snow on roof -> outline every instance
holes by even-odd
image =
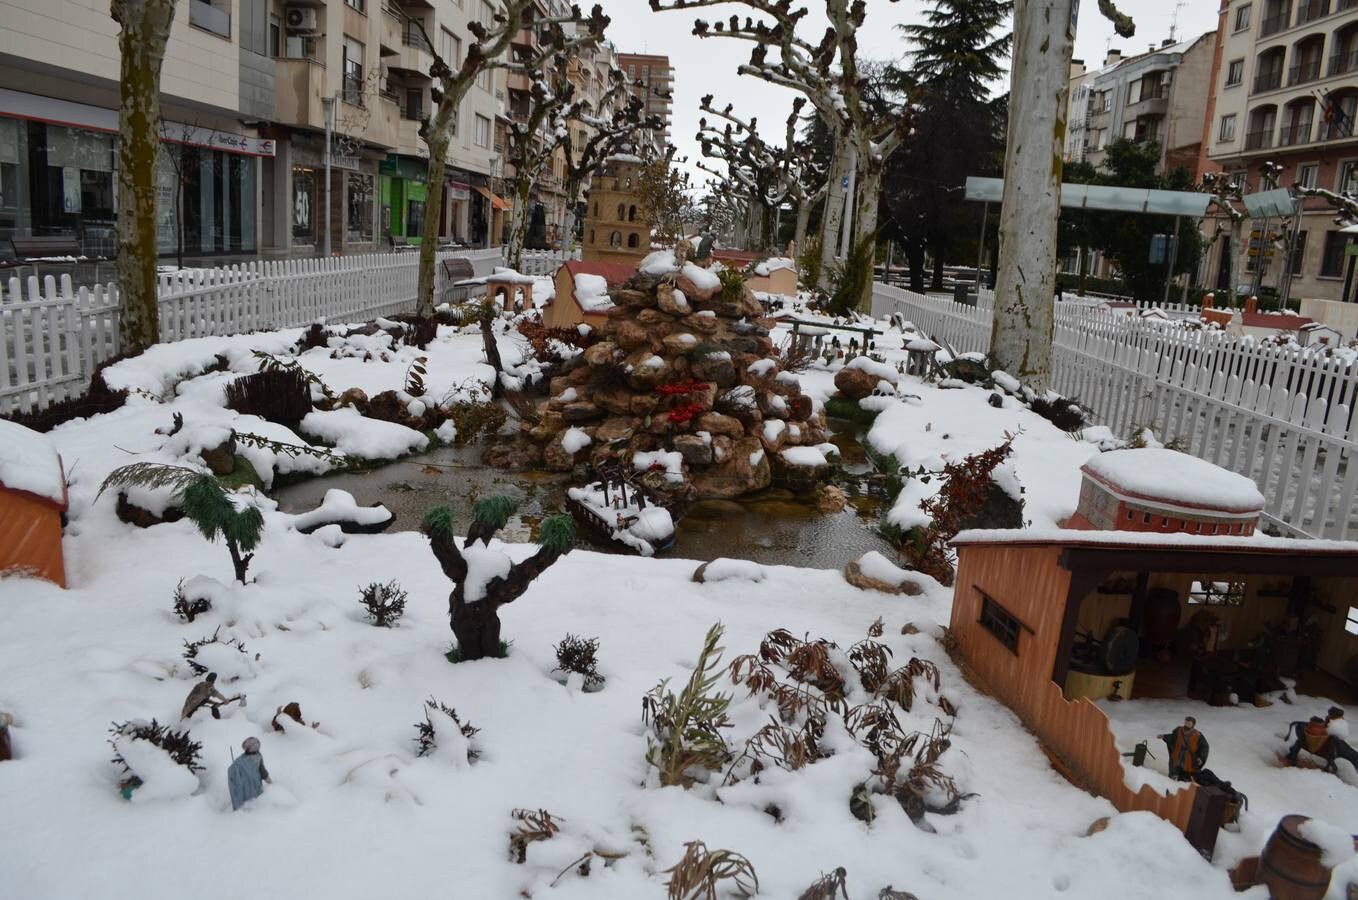
[[[607,279],[603,276],[584,272],[574,273],[574,293],[575,301],[582,311],[589,313],[606,312],[615,305],[608,294],[609,286]]]
[[[636,270],[626,264],[592,261],[571,260],[562,265],[566,272],[573,279],[582,274],[600,276],[605,279],[610,289],[622,285],[636,274]]]
[[[796,264],[793,259],[782,257],[772,257],[761,262],[756,265],[754,271],[755,275],[761,277],[767,277],[776,271],[786,269],[796,272]]]
[[[1190,455],[1163,448],[1137,448],[1111,451],[1094,456],[1082,468],[1083,472],[1113,490],[1136,498],[1171,503],[1178,505],[1234,512],[1257,512],[1263,508],[1264,498],[1251,479]]]
[[[954,546],[996,544],[1049,544],[1069,546],[1104,546],[1132,548],[1276,553],[1309,556],[1351,556],[1358,560],[1358,541],[1317,540],[1274,537],[1262,533],[1246,536],[1202,535],[1179,532],[1162,533],[1115,530],[1085,530],[1054,528],[1026,528],[1022,529],[974,529],[961,532],[950,542]]]
[[[60,458],[51,439],[46,435],[9,421],[0,420],[0,486],[15,491],[27,492],[65,509],[67,504],[65,481]]]

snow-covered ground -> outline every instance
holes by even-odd
[[[838,571],[712,563],[706,583],[692,582],[696,562],[570,552],[502,613],[509,658],[450,665],[446,580],[419,533],[347,534],[342,543],[295,531],[293,517],[264,506],[265,533],[247,587],[233,586],[226,549],[205,542],[187,521],[138,530],[115,520],[112,496],[94,497],[110,469],[137,460],[177,461],[191,449],[188,428],[227,426],[300,443],[304,437],[222,407],[222,381],[256,367],[250,350],[285,351],[295,331],[168,344],[110,369],[114,385],[140,388],[123,409],[51,432],[70,479],[71,521],[63,544],[70,590],[19,578],[0,579],[0,710],[13,712],[16,760],[0,764],[0,870],[6,898],[295,896],[664,897],[665,874],[692,839],[745,854],[757,869],[762,897],[795,898],[817,875],[846,867],[850,897],[873,897],[888,884],[927,900],[983,897],[1234,898],[1225,870],[1201,860],[1173,827],[1149,814],[1124,815],[1062,779],[1012,713],[967,684],[937,640],[949,617],[952,592],[927,579],[923,595],[907,597],[855,590]],[[957,717],[941,766],[971,797],[955,815],[927,815],[931,833],[915,826],[895,802],[879,795],[871,827],[851,815],[848,797],[872,767],[868,752],[841,733],[826,738],[836,754],[793,773],[769,768],[757,782],[660,788],[648,763],[639,699],[663,677],[683,684],[712,622],[726,625],[724,662],[753,651],[772,628],[853,645],[880,616],[895,667],[915,656],[935,662]],[[980,388],[946,390],[902,377],[867,436],[876,451],[931,469],[1019,433],[1008,474],[1024,488],[1028,518],[1046,528],[1074,510],[1080,464],[1098,449],[1058,431],[1008,397],[995,409]],[[200,779],[122,798],[107,742],[109,722],[141,718],[174,724],[194,679],[181,655],[183,644],[219,629],[248,652],[220,651],[224,694],[246,693],[249,705],[225,707],[220,721],[199,712],[188,725],[204,750]],[[445,328],[427,351],[379,347],[371,358],[313,350],[298,359],[335,391],[399,389],[415,355],[427,356],[427,396],[439,397],[488,379],[478,335]],[[1308,812],[1355,831],[1356,788],[1315,770],[1279,773],[1278,791],[1254,791],[1242,835],[1222,836],[1228,858],[1258,852],[1277,810]],[[476,727],[474,763],[416,754],[416,728],[432,695]],[[233,814],[227,797],[225,767],[246,736],[257,735],[273,781],[260,800]],[[599,638],[603,691],[587,694],[560,683],[552,647],[568,633]],[[507,859],[513,808],[547,809],[563,824],[560,836],[530,846],[525,866]],[[372,627],[357,600],[362,585],[396,579],[410,595],[396,628]],[[184,625],[170,611],[176,583],[200,576],[192,593],[215,595],[213,610]],[[723,678],[736,697],[730,739],[735,750],[770,714]],[[943,714],[938,695],[920,683],[921,698],[901,724],[926,732]],[[798,377],[819,404],[833,391],[834,368],[816,367]],[[592,847],[626,855],[582,878],[571,864]],[[295,700],[310,727],[269,728],[277,708]],[[890,367],[903,358],[899,331],[877,339]],[[1233,777],[1236,752],[1213,743],[1213,767]],[[891,517],[906,522],[923,495],[902,495]],[[184,414],[186,432],[164,438],[173,412]],[[495,545],[519,560],[533,551],[528,545]],[[1127,724],[1128,739],[1142,736],[1149,720]],[[518,344],[506,336],[500,346],[512,365]],[[1111,826],[1087,837],[1090,824],[1107,815]],[[221,353],[229,370],[202,374]],[[1216,712],[1202,707],[1203,727],[1210,735]]]

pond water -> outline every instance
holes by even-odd
[[[745,558],[761,563],[837,569],[871,549],[891,553],[891,548],[874,530],[885,510],[886,498],[869,488],[870,468],[850,424],[840,423],[845,429],[831,439],[841,450],[850,503],[842,513],[824,513],[784,489],[771,488],[734,501],[707,501],[694,504],[679,524],[676,544],[660,556],[706,561],[720,557]],[[510,472],[482,464],[480,447],[443,447],[369,471],[337,474],[280,488],[272,494],[284,512],[297,513],[316,507],[330,488],[348,490],[363,505],[381,502],[397,516],[391,530],[416,530],[428,509],[445,504],[453,510],[459,532],[470,522],[476,500],[501,493],[519,499],[519,512],[499,534],[509,541],[529,541],[540,518],[563,510],[565,492],[572,482],[569,475],[536,471]],[[612,547],[590,547],[607,553]]]

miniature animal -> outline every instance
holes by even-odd
[[[1336,759],[1343,758],[1358,769],[1358,751],[1343,739],[1324,730],[1325,720],[1315,717],[1309,722],[1295,721],[1290,723],[1284,739],[1289,740],[1295,728],[1297,735],[1297,739],[1288,754],[1288,761],[1295,766],[1299,753],[1303,749],[1325,760],[1324,772],[1337,773]],[[1318,722],[1320,729],[1313,728]]]

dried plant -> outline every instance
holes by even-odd
[[[568,633],[555,647],[557,664],[553,671],[577,673],[588,678],[602,679],[597,670],[597,654],[599,643],[598,638],[582,638]]]
[[[538,407],[538,400],[526,391],[521,391],[505,389],[502,393],[502,397],[509,412],[516,420],[529,426],[536,426],[542,423],[543,417]]]
[[[889,665],[892,652],[889,648],[879,642],[869,639],[864,639],[851,646],[847,654],[850,662],[858,673],[861,686],[870,693],[876,694],[887,681],[890,673]]]
[[[824,750],[820,744],[827,723],[823,716],[810,715],[800,728],[791,728],[773,718],[747,740],[744,751],[732,764],[723,783],[732,784],[739,780],[737,774],[743,763],[748,763],[748,775],[756,776],[770,765],[783,769],[795,771],[831,755],[830,751]]]
[[[844,900],[848,900],[846,881],[847,873],[845,867],[838,867],[831,873],[822,876],[810,885],[798,896],[798,900],[834,900],[838,897],[843,896]]]
[[[180,620],[191,624],[198,615],[202,615],[210,611],[212,607],[210,599],[206,597],[196,597],[191,600],[187,598],[184,587],[184,580],[180,578],[174,593],[173,610]]]
[[[777,349],[777,360],[782,371],[796,373],[805,372],[818,357],[809,350],[806,344],[788,337]]]
[[[316,390],[328,400],[336,399],[334,394],[319,376],[307,369],[294,359],[286,359],[261,351],[256,350],[251,353],[258,360],[259,372],[290,372],[306,381],[308,386]]]
[[[726,713],[731,697],[714,691],[720,676],[719,662],[723,649],[717,645],[725,631],[719,622],[709,629],[693,671],[681,692],[677,695],[668,688],[668,679],[663,680],[644,697],[642,703],[643,720],[651,729],[646,756],[647,761],[658,769],[660,784],[690,786],[696,781],[690,770],[718,771],[727,761],[730,753],[720,729],[731,727]]]
[[[421,757],[429,755],[437,747],[437,733],[430,714],[437,712],[447,717],[468,741],[481,730],[468,723],[463,723],[455,709],[444,704],[432,696],[425,704],[425,721],[414,724],[417,731],[417,756]],[[479,758],[479,752],[468,747],[468,761]]]
[[[876,692],[897,703],[908,712],[912,709],[915,696],[914,679],[923,677],[932,685],[935,691],[939,689],[941,681],[940,672],[936,664],[930,661],[912,657],[909,663],[892,672]]]
[[[126,773],[133,771],[123,757],[117,741],[122,738],[147,741],[164,750],[174,762],[195,773],[201,770],[200,758],[202,743],[192,740],[188,731],[174,731],[168,726],[162,726],[153,718],[149,723],[139,720],[111,724],[109,742],[114,748],[113,762],[121,766]]]
[[[196,659],[201,648],[213,644],[220,644],[229,648],[233,648],[243,655],[247,653],[245,645],[240,640],[233,638],[224,640],[219,636],[220,626],[210,636],[202,638],[196,641],[184,641],[183,658],[195,675],[204,675],[210,670]]]
[[[535,842],[549,840],[559,832],[560,828],[553,816],[546,809],[514,809],[510,815],[519,822],[518,828],[510,834],[509,853],[511,861],[520,864],[525,863],[528,844]]]
[[[948,463],[940,473],[944,483],[937,494],[922,501],[919,507],[932,519],[928,526],[910,531],[912,538],[901,548],[914,560],[915,567],[946,585],[951,585],[955,574],[948,544],[962,528],[962,524],[975,515],[984,505],[994,470],[1011,455],[1015,435],[1006,434],[1006,439],[996,447],[967,456],[960,460]]]
[[[360,589],[360,602],[366,610],[369,617],[377,627],[390,627],[402,617],[408,594],[400,586],[397,581],[393,580],[384,584],[373,582]]]
[[[752,864],[746,857],[733,851],[722,849],[709,851],[701,840],[685,843],[686,854],[679,862],[664,872],[670,876],[667,882],[667,900],[717,900],[720,881],[732,881],[729,887],[741,896],[748,897],[758,892],[758,879]]]
[[[427,372],[428,357],[424,356],[417,356],[406,370],[404,381],[404,392],[414,397],[422,397],[426,392],[426,386],[425,379]]]

